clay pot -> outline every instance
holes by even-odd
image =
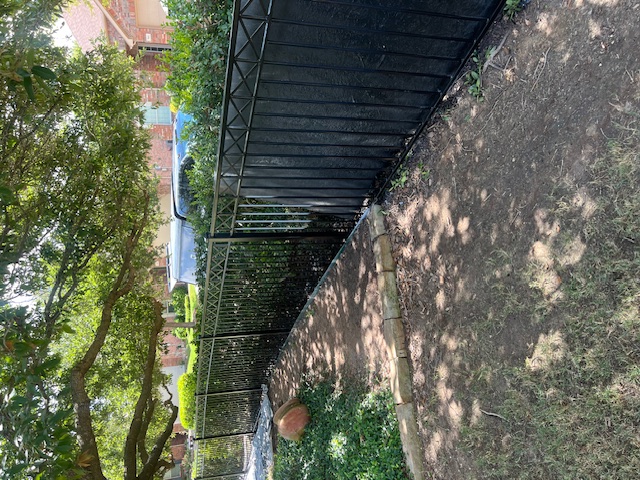
[[[306,426],[311,420],[307,406],[301,403],[298,398],[292,398],[280,407],[276,412],[273,419],[280,435],[285,439],[297,441],[301,439]]]

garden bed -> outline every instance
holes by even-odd
[[[399,431],[392,394],[385,386],[372,386],[358,382],[351,382],[338,388],[330,381],[322,381],[314,385],[304,384],[299,393],[300,400],[308,407],[312,421],[306,428],[302,440],[298,442],[282,440],[279,444],[273,476],[274,480],[289,480],[303,478],[310,480],[342,480],[365,479],[405,480],[409,478],[404,462]]]

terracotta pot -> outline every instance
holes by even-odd
[[[306,426],[310,421],[310,417],[308,409],[306,405],[302,404],[298,398],[292,398],[280,407],[276,412],[273,420],[278,430],[278,433],[285,439],[297,441],[301,439]]]

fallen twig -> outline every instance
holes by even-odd
[[[497,97],[493,105],[486,118],[484,126],[480,129],[476,135],[476,137],[480,135],[484,130],[487,127],[489,119],[490,119],[497,105],[497,104],[504,92],[504,90],[500,92],[500,93]]]
[[[502,416],[496,413],[485,411],[481,409],[480,408],[480,412],[488,416],[496,417],[504,421],[506,421],[505,417]]]
[[[492,50],[492,52],[488,59],[485,62],[482,69],[482,73],[484,73],[494,58],[499,52],[502,48],[503,47],[506,40],[509,35],[508,31],[503,38],[498,46]]]
[[[542,74],[547,63],[547,57],[551,47],[549,47],[540,59],[536,68],[533,75],[536,77],[533,85],[531,89],[531,91],[533,91],[537,85],[538,82]]]

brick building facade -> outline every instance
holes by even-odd
[[[159,0],[112,0],[106,4],[99,0],[88,0],[69,7],[64,13],[64,18],[80,47],[85,51],[91,50],[94,39],[104,35],[109,42],[118,44],[123,51],[132,56],[142,55],[137,65],[137,72],[149,86],[141,91],[141,102],[146,112],[146,122],[151,134],[151,148],[149,154],[149,163],[159,180],[159,191],[162,210],[168,218],[170,214],[172,115],[170,111],[170,97],[164,88],[168,74],[161,67],[160,55],[169,48],[171,28],[167,26],[167,17]],[[160,229],[155,246],[161,246],[169,242],[169,227],[165,226]],[[156,265],[160,270],[166,267],[165,258],[159,258]]]

